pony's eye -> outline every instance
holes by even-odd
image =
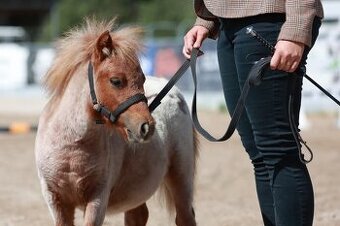
[[[121,88],[123,83],[122,80],[116,77],[112,77],[111,79],[110,77],[110,82],[113,86],[117,88]]]

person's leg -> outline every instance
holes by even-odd
[[[249,155],[254,167],[257,193],[260,205],[261,212],[265,226],[273,226],[275,221],[275,217],[273,205],[272,191],[271,191],[269,175],[266,166],[263,161],[263,157],[256,148],[252,128],[246,114],[244,113],[241,118],[237,127],[238,132],[241,138],[242,143]],[[232,113],[234,110],[241,91],[235,64],[233,45],[228,38],[222,27],[218,41],[218,56],[224,93],[229,113]]]
[[[289,124],[288,113],[288,98],[292,80],[296,82],[295,91],[296,98],[294,113],[297,119],[299,113],[302,79],[291,80],[290,74],[278,71],[268,71],[263,82],[259,86],[251,88],[246,101],[246,112],[252,126],[256,147],[262,155],[266,166],[269,172],[274,203],[275,217],[275,226],[311,226],[313,221],[314,199],[312,184],[306,166],[299,161],[298,150]],[[233,40],[235,46],[234,51],[235,60],[240,84],[242,87],[254,62],[262,57],[268,56],[267,49],[261,45],[258,41],[246,33],[246,25],[252,25],[259,34],[272,43],[275,44],[282,23],[276,19],[271,20],[266,17],[256,20],[260,17],[254,17],[253,20],[243,21],[245,23],[235,33]]]

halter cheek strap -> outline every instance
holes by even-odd
[[[138,93],[130,97],[126,100],[120,104],[119,104],[117,108],[112,112],[106,107],[98,102],[95,91],[94,86],[93,66],[92,66],[91,62],[89,62],[88,67],[88,77],[90,90],[90,94],[94,110],[95,110],[103,116],[113,123],[115,123],[120,115],[121,114],[126,111],[129,107],[139,102],[143,102],[147,103],[147,99],[144,94],[140,93]],[[100,121],[96,121],[97,124],[102,124],[102,122]]]

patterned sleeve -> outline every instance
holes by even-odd
[[[216,39],[218,35],[219,22],[217,18],[217,17],[210,13],[206,7],[205,6],[203,1],[193,1],[195,2],[194,5],[195,11],[197,15],[198,16],[194,25],[197,26],[201,26],[206,27],[209,31],[209,38]]]
[[[278,39],[281,40],[288,40],[303,43],[308,46],[311,46],[312,29],[314,18],[317,13],[317,4],[315,0],[286,0],[286,20],[281,29]]]

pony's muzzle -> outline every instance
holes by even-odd
[[[153,122],[149,122],[147,121],[139,124],[134,128],[136,129],[130,128],[126,128],[127,135],[130,142],[138,143],[142,143],[148,141],[149,138],[153,135],[155,128],[155,126]]]

